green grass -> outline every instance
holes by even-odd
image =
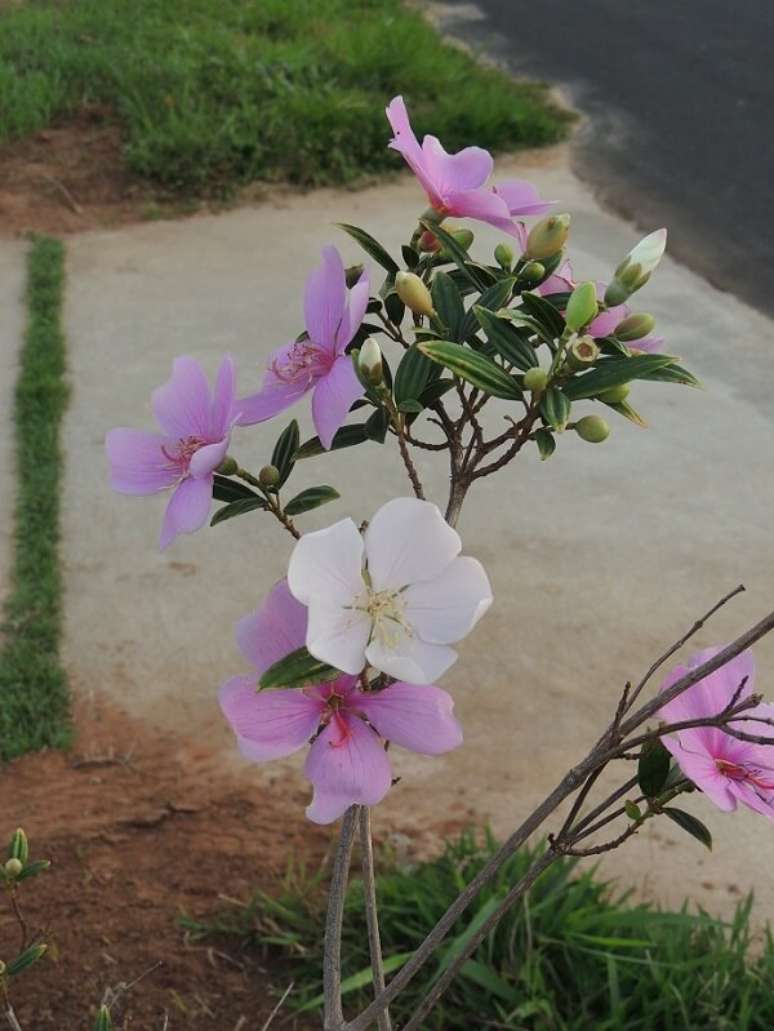
[[[525,902],[513,908],[471,960],[424,1027],[449,1030],[494,1027],[548,1031],[768,1031],[774,1026],[774,942],[769,934],[756,950],[751,947],[751,898],[739,905],[732,923],[724,924],[703,913],[667,912],[632,903],[626,895],[617,895],[593,872],[582,872],[573,860],[562,859],[549,868],[536,883]],[[289,876],[278,898],[259,894],[244,908],[233,907],[209,923],[185,922],[196,937],[234,936],[246,947],[257,946],[292,959],[287,971],[297,985],[292,998],[299,1007],[319,997],[324,901],[321,880],[301,874]],[[494,840],[467,834],[449,844],[440,858],[409,868],[394,865],[377,878],[384,956],[400,957],[414,950],[463,885],[469,881],[496,847]],[[353,1010],[372,998],[366,975],[369,959],[360,883],[356,879],[348,892],[343,949],[345,975],[361,983],[344,997]],[[465,920],[482,922],[527,868],[534,855],[524,851],[504,865],[495,884],[486,887]],[[398,1025],[412,1012],[428,983],[420,974],[392,1010]],[[431,961],[431,976],[437,976],[461,945],[466,923],[457,925],[437,961]]]
[[[170,191],[207,194],[228,192],[233,186],[257,179],[314,185],[352,182],[363,175],[402,167],[399,157],[386,149],[389,133],[383,107],[396,92],[404,93],[419,133],[434,132],[452,150],[472,143],[498,150],[554,142],[565,134],[569,116],[551,104],[543,87],[516,82],[442,42],[433,28],[397,0],[36,0],[0,14],[0,139],[22,137],[90,105],[108,105],[124,127],[126,159],[131,170]]]
[[[62,584],[58,555],[59,539],[59,493],[62,462],[59,441],[60,423],[68,402],[68,389],[65,383],[65,344],[60,322],[64,279],[64,250],[61,241],[40,236],[32,242],[28,257],[27,324],[14,403],[15,447],[17,478],[11,581],[0,632],[0,758],[7,759],[47,746],[65,746],[69,740],[69,701],[66,677],[59,660]]]

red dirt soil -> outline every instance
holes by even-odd
[[[157,732],[98,701],[78,705],[76,746],[69,754],[50,752],[23,757],[0,770],[0,834],[6,841],[17,825],[23,825],[31,841],[31,858],[51,858],[52,870],[20,886],[20,904],[32,934],[44,929],[51,953],[12,981],[10,997],[23,1030],[87,1031],[107,990],[145,975],[113,1008],[114,1026],[121,1031],[204,1029],[208,1031],[260,1031],[293,975],[291,963],[283,969],[256,953],[241,952],[238,944],[188,942],[177,920],[182,912],[199,919],[225,907],[218,895],[246,900],[256,888],[271,890],[292,856],[316,863],[327,856],[334,832],[308,823],[303,816],[304,790],[280,782],[265,796],[248,795],[235,778],[224,776],[204,747]],[[7,961],[16,954],[20,930],[6,902],[0,897],[0,957]],[[284,1007],[272,1025],[299,1029],[319,1025],[296,1021]]]

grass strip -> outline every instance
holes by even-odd
[[[66,746],[70,739],[68,685],[59,657],[62,608],[62,579],[59,562],[59,502],[62,461],[59,437],[61,421],[70,395],[65,379],[65,343],[61,323],[64,280],[64,246],[59,240],[39,236],[32,241],[27,260],[27,322],[14,401],[15,454],[17,481],[10,588],[5,602],[0,642],[0,758],[7,760],[37,748]]]
[[[340,184],[403,167],[403,161],[386,147],[390,134],[383,107],[396,93],[404,93],[418,135],[434,132],[451,151],[472,144],[499,151],[554,142],[565,135],[570,115],[552,103],[545,86],[517,81],[442,40],[422,14],[400,0],[163,0],[41,0],[0,9],[0,141],[22,137],[81,114],[109,111],[121,125],[128,169],[175,195],[222,195],[251,180],[287,181],[304,185]]]

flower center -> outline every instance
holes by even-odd
[[[715,759],[715,765],[719,772],[735,782],[749,782],[753,787],[768,791],[774,790],[774,776],[771,771],[763,770],[747,763],[736,763],[722,759]]]
[[[393,590],[373,591],[370,587],[366,589],[355,602],[355,608],[368,614],[372,622],[371,639],[375,639],[386,648],[394,649],[398,644],[402,634],[412,637],[414,632],[405,617],[405,604],[399,591]]]
[[[309,379],[322,374],[325,370],[325,355],[308,340],[295,342],[282,357],[274,359],[271,365],[271,369],[276,377],[284,383],[294,383],[301,379]]]
[[[190,436],[179,439],[175,448],[170,451],[164,446],[161,447],[162,452],[165,456],[173,465],[182,466],[186,471],[194,454],[207,443],[204,439],[196,436]]]

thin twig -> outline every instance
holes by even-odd
[[[23,952],[26,948],[28,940],[28,928],[18,903],[15,886],[10,889],[9,896],[10,904],[20,929],[21,938],[19,951]]]
[[[406,443],[405,431],[403,420],[398,413],[396,416],[396,433],[402,459],[410,480],[415,496],[421,500],[425,500],[424,490]]]
[[[13,1008],[9,1001],[6,999],[7,1008],[6,1011],[6,1017],[10,1026],[13,1031],[22,1031],[21,1025],[19,1023]]]
[[[358,819],[358,806],[351,806],[344,815],[330,884],[324,942],[323,971],[324,1003],[324,1031],[339,1031],[344,1022],[341,995],[341,939],[343,923],[343,911],[356,823]]]
[[[360,815],[359,820],[364,896],[372,974],[375,997],[385,990],[385,980],[380,937],[375,882],[375,874],[370,809],[366,806],[359,806]],[[379,1031],[391,1031],[392,1027],[389,1012],[386,1008],[377,1016],[377,1024]]]
[[[262,1026],[261,1031],[268,1031],[271,1024],[281,1008],[294,986],[294,982],[291,981],[280,999],[269,1015],[269,1016]]]

